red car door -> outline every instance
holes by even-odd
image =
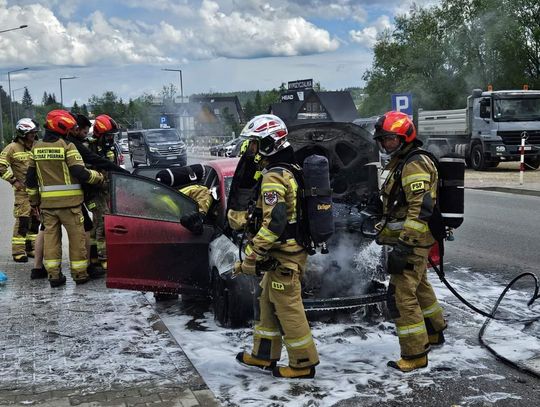
[[[208,257],[208,245],[214,232],[213,227],[205,225],[202,236],[195,236],[180,224],[181,216],[198,210],[197,203],[175,190],[150,179],[131,175],[113,173],[110,180],[111,202],[111,214],[105,217],[105,229],[108,259],[107,287],[147,291],[198,294],[206,294],[209,286]]]

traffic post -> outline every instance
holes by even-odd
[[[523,131],[521,134],[520,156],[520,185],[523,185],[524,172],[525,168],[525,144],[528,137],[527,131]]]

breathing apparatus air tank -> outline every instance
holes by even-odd
[[[329,167],[328,159],[320,155],[311,155],[306,157],[303,163],[304,185],[304,196],[307,219],[311,239],[315,245],[322,247],[322,253],[327,252],[326,242],[331,237],[334,232],[333,205],[332,204],[332,190],[330,186]]]
[[[465,161],[461,158],[444,156],[439,159],[439,179],[441,180],[438,200],[444,225],[450,228],[457,228],[463,223],[464,217],[464,183]]]

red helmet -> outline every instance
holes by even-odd
[[[93,132],[95,136],[100,136],[109,133],[113,133],[117,131],[119,127],[115,121],[109,116],[105,114],[103,114],[96,117],[93,128]]]
[[[376,140],[386,135],[398,135],[406,143],[410,143],[416,139],[416,130],[413,122],[407,114],[396,111],[390,111],[380,117],[375,125],[375,132],[374,137]]]
[[[77,123],[76,119],[69,111],[57,109],[51,111],[47,114],[46,119],[45,127],[50,130],[57,133],[62,135],[66,135],[68,131],[76,127]]]

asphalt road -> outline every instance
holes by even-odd
[[[455,231],[455,241],[446,243],[446,255],[445,260],[449,266],[468,267],[473,271],[493,274],[504,281],[519,273],[528,271],[540,276],[540,246],[538,237],[540,222],[540,197],[507,193],[466,189],[465,196],[465,220],[462,226]]]

